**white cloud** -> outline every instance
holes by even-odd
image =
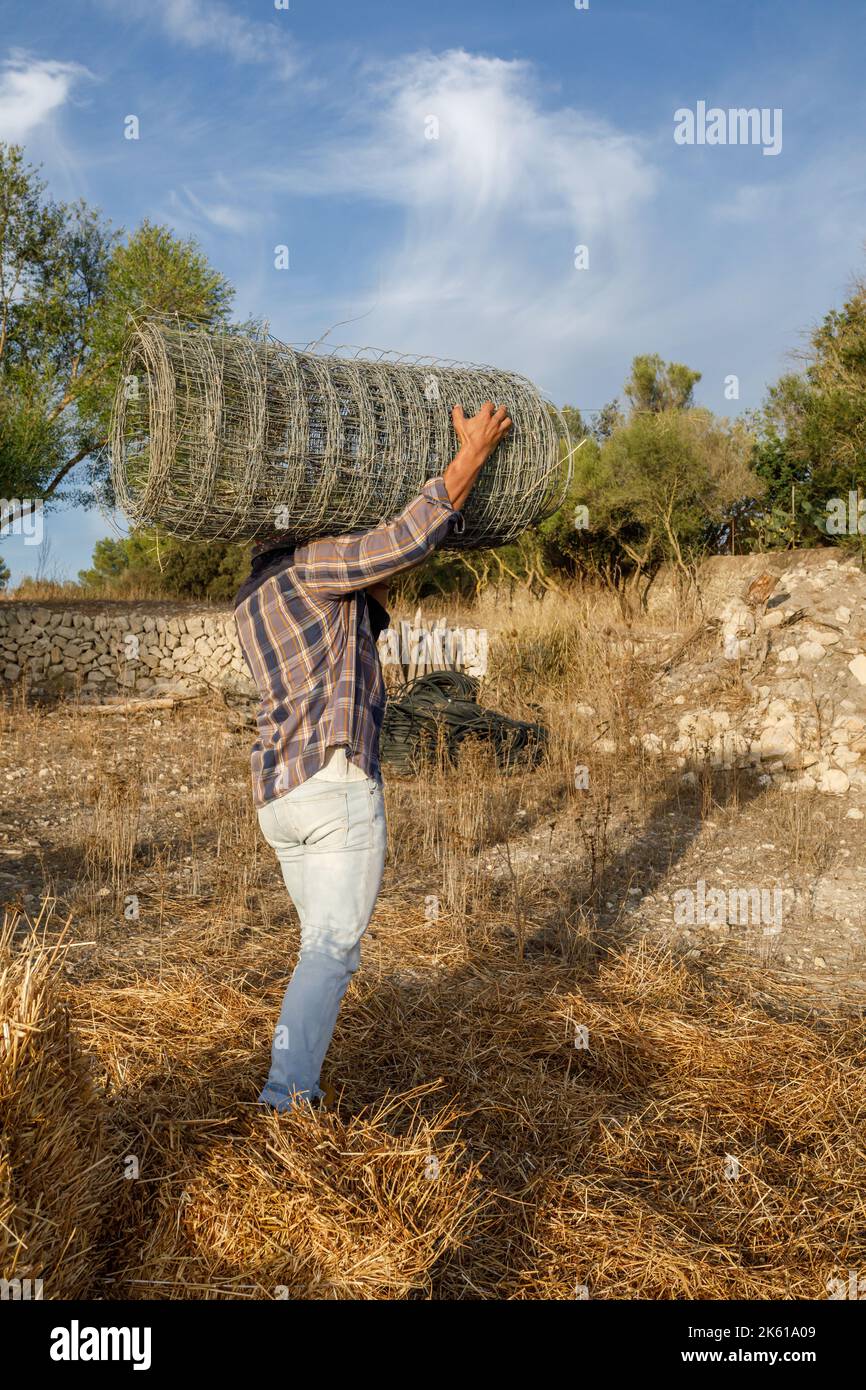
[[[8,142],[21,142],[66,102],[75,79],[87,71],[77,64],[29,58],[26,54],[15,53],[0,67],[0,138]]]
[[[378,304],[364,325],[365,339],[387,346],[497,362],[544,372],[556,362],[564,340],[587,343],[609,333],[612,319],[627,312],[629,296],[641,292],[642,236],[640,217],[657,181],[639,141],[570,106],[547,108],[532,65],[456,52],[403,58],[376,78],[344,122],[351,133],[343,142],[311,153],[303,163],[271,177],[294,192],[360,196],[397,206],[403,223],[378,267]],[[574,269],[575,245],[590,247],[590,271]],[[358,313],[369,301],[341,307]]]
[[[275,16],[274,7],[262,6],[261,13],[271,15],[268,19],[248,19],[220,0],[132,0],[102,0],[105,7],[127,19],[156,22],[171,39],[195,49],[211,49],[223,52],[241,63],[268,63],[276,66],[284,77],[293,73],[297,66],[290,36],[286,27]]]
[[[172,193],[172,206],[175,214],[194,223],[206,222],[220,229],[236,234],[242,234],[248,231],[255,222],[253,212],[228,201],[206,201],[199,197],[189,187],[183,187],[183,199]],[[227,181],[220,176],[215,182],[215,190],[225,191]]]
[[[714,209],[715,215],[722,220],[738,223],[765,222],[777,218],[784,191],[781,182],[761,184],[745,184],[738,186],[730,197],[718,203]]]

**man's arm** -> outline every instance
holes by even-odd
[[[465,504],[482,466],[511,428],[512,422],[503,405],[495,409],[490,402],[485,402],[477,414],[467,419],[461,406],[455,406],[452,411],[452,419],[460,445],[459,451],[446,470],[443,476],[448,494],[454,508],[459,511]]]
[[[461,446],[442,476],[428,481],[414,500],[394,520],[356,536],[345,536],[314,541],[296,550],[293,567],[304,585],[323,597],[336,597],[385,581],[398,572],[419,565],[447,533],[455,516],[465,503],[481,468],[512,424],[503,406],[496,410],[488,401],[475,416],[467,420],[461,407],[454,407],[452,417]]]

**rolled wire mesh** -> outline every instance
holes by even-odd
[[[210,331],[171,320],[146,319],[136,323],[126,346],[112,424],[112,476],[117,501],[134,524],[159,524],[167,533],[188,538],[303,542],[316,537],[363,530],[393,518],[429,478],[441,474],[458,448],[450,408],[457,403],[471,416],[487,400],[506,406],[514,426],[483,469],[464,512],[464,530],[444,542],[451,547],[487,547],[511,541],[560,506],[571,475],[571,456],[566,423],[529,380],[492,368],[355,349],[353,356],[294,349],[273,339]]]

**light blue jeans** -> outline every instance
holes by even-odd
[[[360,960],[360,942],[372,916],[382,879],[386,846],[386,827],[381,780],[366,778],[331,783],[312,778],[258,810],[258,818],[263,834],[277,855],[289,894],[299,914],[301,930],[300,955],[285,994],[272,1048],[270,1074],[258,1100],[280,1110],[290,1109],[295,1097],[306,1099],[323,1097],[319,1084],[321,1068],[331,1039],[342,999]]]

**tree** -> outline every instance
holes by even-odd
[[[685,573],[688,561],[706,550],[717,549],[732,508],[761,489],[750,466],[752,439],[744,423],[717,419],[710,411],[700,408],[666,410],[636,415],[608,441],[601,452],[600,463],[606,486],[601,501],[603,524],[616,538],[639,575],[650,574],[659,563],[668,559]]]
[[[649,579],[662,561],[669,560],[684,572],[694,556],[708,549],[718,549],[732,518],[748,514],[764,484],[750,467],[751,437],[745,425],[728,423],[693,405],[693,391],[701,373],[653,354],[634,358],[624,393],[632,408],[624,418],[615,400],[599,415],[592,434],[575,454],[575,475],[567,503],[542,530],[548,562],[569,571],[591,575],[611,584]]]
[[[115,247],[107,268],[104,293],[94,308],[90,337],[91,368],[79,392],[79,408],[95,436],[104,441],[108,434],[112,406],[118,381],[122,348],[129,331],[130,316],[147,313],[176,314],[180,319],[227,330],[234,289],[210,264],[193,239],[180,240],[167,229],[145,220],[128,241]]]
[[[809,545],[837,539],[826,531],[828,506],[832,498],[846,499],[849,492],[866,487],[866,281],[858,279],[842,309],[833,309],[811,333],[802,371],[786,374],[771,388],[756,421],[759,436],[755,448],[755,469],[767,484],[767,506],[752,526],[756,542]]]
[[[623,419],[618,399],[609,402],[597,413],[592,431],[593,436],[600,445],[611,436],[615,430],[621,426]]]
[[[644,412],[657,413],[670,410],[684,410],[692,407],[694,387],[701,378],[701,373],[677,363],[665,363],[658,354],[636,356],[633,360],[630,376],[624,387],[625,395],[631,403],[633,412]]]
[[[86,457],[93,444],[76,417],[74,402],[85,364],[87,324],[92,305],[103,290],[108,259],[115,236],[82,201],[68,207],[45,198],[45,186],[34,169],[25,165],[22,148],[0,144],[0,489],[7,497],[47,497],[55,490],[60,472]]]
[[[22,147],[0,144],[0,495],[57,500],[79,464],[86,463],[86,473],[75,499],[91,503],[95,484],[103,481],[108,470],[104,449],[129,313],[170,311],[205,324],[226,324],[233,293],[227,281],[210,266],[195,242],[180,240],[166,229],[146,222],[126,240],[83,202],[65,206],[50,199],[36,169],[25,164]]]
[[[91,568],[79,572],[79,581],[84,588],[98,594],[117,597],[145,593],[152,595],[188,599],[208,599],[219,602],[230,599],[249,572],[251,546],[227,542],[184,541],[177,538],[160,536],[156,529],[139,528],[128,537],[119,539],[103,538],[95,544]]]

